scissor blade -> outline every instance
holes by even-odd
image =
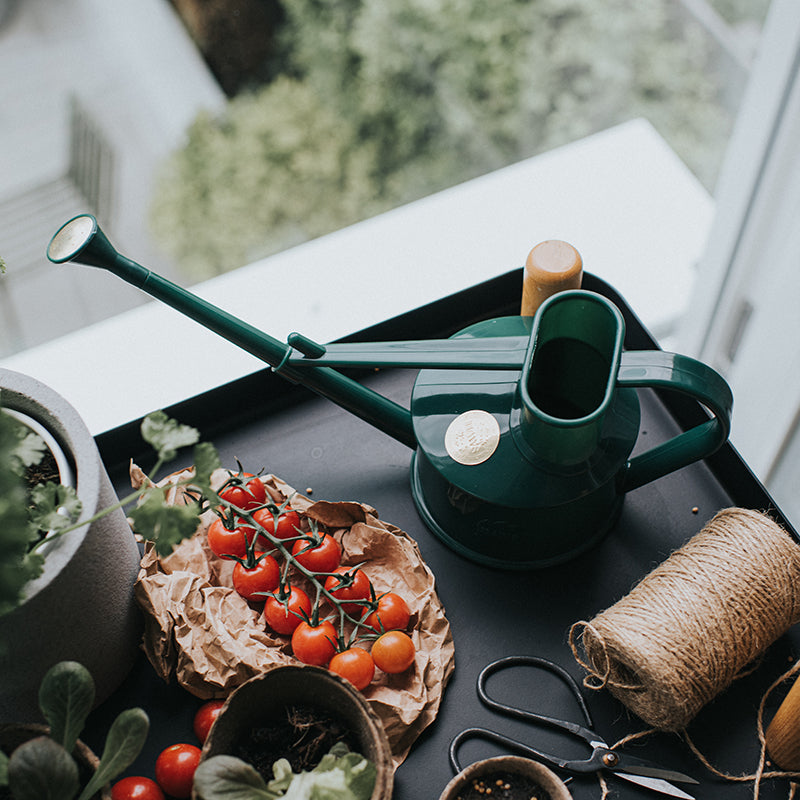
[[[614,751],[618,758],[618,762],[613,768],[615,772],[624,772],[628,775],[632,775],[663,779],[667,781],[675,781],[683,783],[698,784],[697,780],[681,772],[660,766],[647,760]]]
[[[637,784],[652,790],[672,797],[681,798],[685,800],[695,800],[694,796],[687,793],[665,780],[664,779],[640,775],[635,775],[623,772],[614,772],[615,776]]]

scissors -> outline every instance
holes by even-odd
[[[468,738],[482,738],[505,746],[555,767],[577,775],[606,770],[620,778],[672,797],[694,800],[693,796],[673,785],[670,781],[697,784],[696,780],[687,775],[611,748],[594,730],[590,713],[577,683],[564,668],[548,660],[533,656],[509,656],[492,662],[481,671],[477,683],[477,692],[482,703],[489,708],[503,714],[564,731],[584,741],[591,749],[591,755],[583,760],[565,759],[543,752],[495,731],[477,727],[465,729],[455,736],[451,743],[449,752],[450,762],[455,773],[461,770],[456,754],[460,744]],[[565,683],[576,699],[586,722],[586,726],[501,703],[489,696],[486,689],[486,682],[490,676],[502,670],[519,665],[538,667],[553,673]]]

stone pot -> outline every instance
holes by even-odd
[[[110,695],[124,679],[136,657],[141,629],[141,618],[133,597],[133,585],[139,569],[139,550],[123,511],[119,509],[88,526],[72,531],[42,549],[46,556],[43,575],[27,585],[22,605],[0,618],[0,722],[39,721],[38,689],[45,672],[58,661],[78,660],[90,671],[95,682],[98,703]],[[45,428],[65,454],[74,474],[77,493],[82,502],[84,520],[118,502],[94,440],[77,411],[61,395],[29,376],[0,368],[0,406],[23,413]]]
[[[498,756],[476,762],[466,767],[451,780],[440,795],[438,800],[455,800],[476,782],[483,781],[498,773],[509,773],[526,777],[538,784],[549,796],[549,800],[572,800],[572,796],[564,782],[551,770],[539,762],[519,756]]]
[[[32,724],[0,724],[0,750],[9,757],[17,747],[36,737],[49,735],[49,727],[44,725],[30,723]],[[78,739],[73,755],[80,769],[87,777],[96,770],[100,760],[91,749],[82,741]],[[97,793],[92,796],[92,800],[111,800],[111,785],[106,785]]]
[[[375,764],[377,771],[376,781],[371,800],[391,800],[394,769],[390,747],[382,723],[361,693],[345,680],[324,668],[301,665],[278,665],[249,680],[233,691],[226,701],[213,725],[202,750],[202,760],[218,755],[232,754],[236,743],[248,734],[251,728],[279,715],[289,706],[305,706],[331,714],[341,720],[355,735],[358,745],[353,748]]]

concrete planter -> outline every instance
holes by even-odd
[[[140,633],[140,616],[133,599],[133,586],[139,567],[139,551],[123,511],[118,510],[87,527],[75,530],[56,540],[46,551],[45,573],[28,585],[23,605],[0,618],[0,722],[39,721],[38,688],[45,671],[61,660],[77,660],[90,670],[96,685],[98,703],[104,699],[120,684],[135,660]],[[77,491],[83,505],[84,520],[118,501],[90,432],[74,408],[56,392],[31,377],[0,368],[0,404],[32,418],[50,432],[66,454],[74,472]]]

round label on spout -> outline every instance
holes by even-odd
[[[500,427],[495,417],[488,412],[477,409],[462,413],[451,422],[445,434],[445,447],[448,454],[453,460],[463,465],[477,465],[487,460],[495,451],[498,445],[500,437]]]

